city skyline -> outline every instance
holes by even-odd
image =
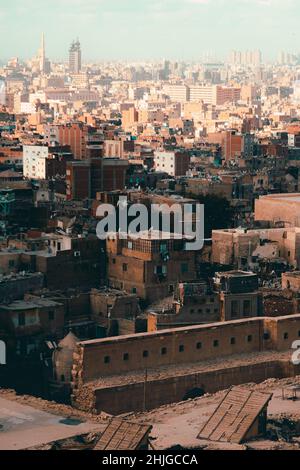
[[[299,52],[297,41],[299,34],[297,25],[300,15],[296,0],[251,0],[230,0],[231,8],[228,7],[228,1],[220,0],[152,0],[132,0],[128,2],[113,0],[109,2],[105,0],[53,0],[50,7],[45,2],[39,3],[34,0],[24,3],[18,0],[12,4],[4,5],[0,7],[0,22],[2,32],[11,38],[1,53],[1,59],[5,60],[13,56],[18,56],[22,59],[29,59],[36,53],[37,45],[42,32],[46,35],[47,56],[52,60],[63,60],[67,58],[69,45],[75,37],[79,36],[85,61],[118,60],[155,60],[165,57],[181,60],[199,60],[209,51],[219,59],[225,59],[232,49],[246,50],[261,49],[266,61],[276,59],[280,50],[284,50],[294,53]]]

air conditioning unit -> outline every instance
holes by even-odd
[[[79,251],[75,251],[74,253],[74,257],[80,257],[81,256],[81,252]]]

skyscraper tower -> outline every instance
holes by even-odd
[[[81,46],[79,41],[77,38],[77,41],[73,41],[69,50],[69,69],[70,73],[78,74],[81,70]]]
[[[41,41],[41,45],[39,53],[40,65],[40,70],[43,74],[45,71],[46,60],[45,47],[45,37],[43,32],[42,34]]]

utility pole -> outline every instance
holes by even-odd
[[[143,404],[143,410],[145,413],[146,409],[146,395],[147,387],[148,375],[148,371],[149,370],[145,369],[144,387],[144,391]]]

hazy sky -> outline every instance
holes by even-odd
[[[12,56],[27,58],[35,54],[39,44],[41,32],[45,32],[46,38],[47,54],[50,59],[62,59],[67,57],[69,44],[73,38],[80,37],[85,60],[161,58],[182,59],[199,59],[206,51],[214,51],[218,57],[223,58],[232,49],[261,48],[264,54],[271,57],[276,57],[279,50],[284,49],[293,52],[300,52],[300,0],[2,0],[0,4],[0,16],[1,46],[0,59],[6,59]]]

